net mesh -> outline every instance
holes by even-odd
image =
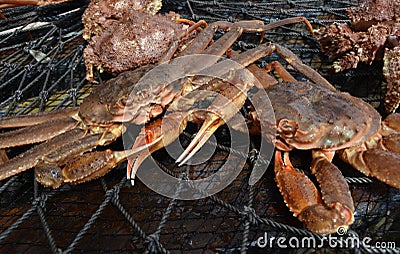
[[[141,181],[136,181],[135,186],[129,186],[125,177],[126,164],[122,164],[105,176],[98,180],[79,185],[65,185],[56,190],[44,188],[34,181],[33,169],[2,181],[0,188],[0,252],[6,253],[135,252],[223,252],[232,253],[243,252],[256,253],[267,250],[305,253],[306,249],[282,249],[274,242],[266,249],[261,249],[257,244],[258,239],[267,233],[269,238],[287,237],[313,237],[319,241],[323,237],[303,229],[302,224],[290,213],[285,205],[273,178],[273,170],[270,166],[261,180],[252,186],[247,184],[257,153],[256,149],[245,155],[230,151],[223,138],[227,130],[222,127],[215,135],[220,138],[215,154],[207,162],[191,168],[177,167],[171,159],[165,159],[165,151],[156,152],[154,156],[159,167],[179,178],[188,178],[187,172],[199,177],[215,172],[223,165],[229,151],[237,157],[244,156],[249,159],[237,178],[224,190],[210,197],[193,201],[186,201],[167,198],[149,189]],[[39,7],[33,6],[23,6],[1,10],[6,19],[0,20],[0,117],[51,110],[78,105],[94,86],[85,80],[85,68],[82,53],[86,43],[81,36],[81,16],[89,1],[75,1]],[[315,0],[283,1],[180,1],[165,0],[162,12],[175,11],[183,17],[197,21],[203,19],[209,22],[220,20],[236,21],[243,19],[258,19],[268,23],[288,17],[305,16],[317,28],[335,22],[347,22],[346,8],[361,4],[357,1],[319,1]],[[349,183],[355,206],[355,221],[346,237],[354,237],[361,240],[369,236],[373,241],[392,242],[399,246],[400,233],[399,222],[400,195],[399,191],[375,180],[364,176],[335,159]],[[377,108],[381,107],[385,84],[382,75],[382,64],[378,62],[336,74],[329,73],[331,61],[320,53],[319,44],[301,24],[282,27],[266,32],[265,39],[288,47],[307,64],[322,74],[337,88],[363,98]],[[400,249],[374,249],[363,243],[356,249],[339,247],[343,239],[334,239],[336,249],[324,245],[324,251],[341,252],[399,253]],[[294,166],[308,173],[310,152],[305,151],[292,154]],[[258,43],[259,37],[252,35],[245,35],[233,46],[238,49],[252,48]],[[275,54],[260,61],[260,66],[278,58]],[[186,133],[180,137],[182,142],[189,142],[192,133]],[[118,142],[110,148],[121,149],[122,145]],[[18,149],[11,149],[10,154],[18,153]],[[304,79],[293,71],[289,69],[299,79]],[[96,79],[101,80],[102,76],[97,73]]]

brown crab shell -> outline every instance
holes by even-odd
[[[123,17],[135,15],[136,10],[137,11],[153,15],[157,13],[161,8],[162,4],[162,0],[92,0],[89,4],[82,17],[82,23],[84,24],[83,35],[84,39],[89,40],[92,35],[97,35],[101,33],[105,27],[107,27],[108,23],[116,21],[122,19]]]
[[[95,66],[102,71],[117,73],[132,69],[150,63],[157,62],[169,47],[171,42],[182,32],[183,25],[172,21],[173,14],[166,16],[158,14],[154,16],[136,11],[135,15],[124,17],[120,20],[116,21],[110,20],[106,23],[101,34],[93,36],[91,41],[84,51],[85,62],[86,66]]]
[[[366,31],[370,26],[375,25],[380,22],[393,21],[397,20],[400,16],[400,2],[397,0],[369,0],[357,7],[347,8],[347,14],[354,29],[358,31]]]
[[[259,122],[265,131],[276,125],[277,139],[282,140],[289,150],[294,148],[305,150],[314,149],[337,150],[360,144],[376,133],[380,129],[381,119],[380,115],[372,106],[365,102],[348,94],[321,87],[311,83],[297,82],[293,83],[281,83],[268,87],[266,90],[274,111],[276,123],[265,121],[271,112],[267,111],[259,110],[258,119],[264,119]],[[252,102],[258,102],[257,109],[263,109],[263,93],[257,93],[252,98]]]

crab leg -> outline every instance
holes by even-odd
[[[61,119],[63,118],[72,117],[76,115],[78,111],[77,107],[73,108],[70,108],[53,111],[47,112],[43,112],[27,115],[12,116],[0,118],[0,129],[5,128],[10,128],[23,127],[35,125],[50,121],[51,120]]]
[[[382,123],[383,137],[379,134],[375,134],[366,142],[355,147],[352,147],[339,151],[341,159],[353,166],[356,169],[368,176],[372,176],[387,184],[396,188],[400,188],[400,140],[399,124],[398,126],[399,115],[395,116],[389,117]]]
[[[45,141],[67,131],[72,129],[76,127],[77,123],[78,122],[71,118],[67,118],[63,119],[58,119],[43,123],[38,125],[26,127],[12,131],[0,134],[0,149],[18,146],[27,144],[31,144]]]
[[[276,49],[276,53],[292,66],[292,67],[298,71],[313,82],[314,83],[320,86],[322,86],[328,88],[332,90],[336,90],[331,84],[316,71],[302,62],[295,54],[288,49],[282,46],[275,44]]]
[[[91,152],[82,155],[72,160],[68,160],[62,168],[56,163],[50,163],[44,162],[39,164],[35,169],[36,180],[45,186],[55,188],[67,183],[72,184],[78,184],[96,179],[103,176],[117,166],[121,162],[125,160],[129,157],[139,152],[145,148],[141,147],[138,149],[133,149],[125,151],[118,151],[114,152],[108,149],[104,151]]]
[[[1,0],[0,3],[0,9],[9,8],[17,6],[28,5],[36,5],[38,4],[38,0]]]
[[[159,61],[159,63],[163,63],[173,58],[174,55],[179,46],[181,41],[193,32],[198,29],[202,26],[206,26],[207,28],[208,24],[203,20],[201,20],[196,23],[192,25],[184,32],[179,36],[178,40],[175,40],[164,54]],[[179,19],[178,22],[180,22]]]
[[[400,113],[393,113],[386,117],[386,118],[383,122],[382,121],[380,134],[382,135],[382,142],[383,148],[387,150],[395,153],[400,154]]]
[[[79,129],[74,129],[64,133],[44,143],[40,144],[21,154],[7,161],[0,165],[0,180],[2,180],[12,176],[36,166],[44,156],[48,154],[57,149],[61,145],[66,143],[75,141],[84,136],[84,131]]]
[[[372,176],[389,185],[396,188],[400,188],[400,174],[399,170],[400,166],[399,162],[400,160],[400,155],[396,153],[379,149],[374,149],[362,150],[355,148],[349,149],[344,150],[339,153],[342,160],[348,163],[361,172],[368,176]]]
[[[313,154],[312,172],[316,177],[322,191],[319,192],[313,182],[304,174],[294,168],[290,162],[288,152],[285,152],[282,160],[281,152],[277,150],[275,156],[275,179],[286,204],[296,217],[305,224],[306,227],[311,231],[324,234],[335,233],[339,227],[347,227],[352,223],[354,219],[353,215],[354,207],[348,185],[338,169],[330,162],[330,158],[334,155],[328,153],[328,157],[324,152],[318,151]]]

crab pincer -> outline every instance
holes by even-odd
[[[332,164],[324,153],[319,152],[315,152],[312,168],[312,172],[315,176],[320,186],[320,193],[313,182],[303,173],[294,168],[289,159],[289,155],[286,151],[282,160],[281,152],[277,150],[275,156],[275,179],[286,204],[296,217],[311,231],[323,234],[335,233],[339,227],[347,228],[354,220],[354,207],[352,198],[347,183],[337,167]]]

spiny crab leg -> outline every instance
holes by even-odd
[[[312,173],[315,175],[321,189],[320,193],[313,182],[304,174],[294,168],[290,162],[288,152],[285,151],[283,161],[281,153],[278,149],[275,155],[275,179],[286,204],[296,217],[305,224],[308,229],[314,232],[325,234],[335,233],[339,227],[347,228],[353,221],[354,206],[348,185],[340,171],[330,162],[332,155],[327,156],[324,152],[318,151],[313,153]]]

